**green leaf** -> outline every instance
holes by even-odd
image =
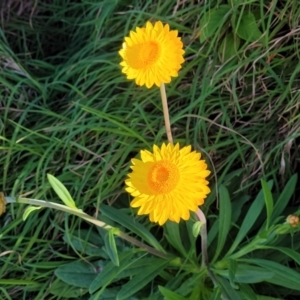
[[[234,284],[236,273],[238,268],[238,264],[236,260],[232,259],[230,259],[229,262],[228,269],[229,267],[228,274],[230,283],[233,288],[237,289],[239,287]]]
[[[56,178],[52,175],[51,174],[47,174],[47,177],[50,184],[53,189],[58,196],[64,203],[67,206],[71,208],[77,209],[75,203],[70,194],[64,185]]]
[[[63,299],[71,298],[80,299],[80,297],[87,293],[88,290],[87,289],[85,290],[81,288],[75,287],[59,280],[60,279],[56,279],[55,281],[51,283],[49,290],[49,291],[51,294],[56,296],[60,298],[63,297]]]
[[[183,244],[179,228],[179,224],[169,221],[167,221],[164,227],[165,231],[165,236],[169,243],[180,253],[185,257],[188,257],[188,253]]]
[[[69,233],[66,233],[63,238],[65,242],[73,247],[78,251],[87,255],[94,256],[101,256],[105,258],[108,258],[107,253],[101,248],[104,247],[104,242],[99,234],[90,230],[86,230],[82,229],[80,230],[76,230],[74,231],[72,236],[69,236]]]
[[[127,277],[131,277],[143,273],[145,268],[153,263],[156,263],[157,260],[161,261],[161,259],[160,258],[152,257],[144,258],[139,258],[135,260],[125,269],[120,273],[118,274],[117,279],[121,279]]]
[[[213,292],[210,296],[209,300],[223,300],[228,298],[224,298],[222,295],[222,291],[220,286],[216,286],[213,290]],[[193,300],[197,300],[195,299],[197,298],[193,299]]]
[[[195,222],[191,217],[190,219],[183,223],[183,225],[185,225],[184,231],[186,234],[186,239],[188,239],[189,240],[185,242],[187,246],[192,259],[195,258],[196,261],[197,259],[197,245],[196,245],[198,237],[199,237],[199,231],[198,234],[195,238],[193,231],[193,229]]]
[[[152,280],[162,272],[165,267],[169,264],[168,260],[161,259],[157,259],[156,261],[144,268],[143,272],[131,278],[131,280],[124,285],[122,287],[120,291],[117,296],[117,300],[125,300],[140,290]]]
[[[229,0],[230,4],[231,2],[233,6],[237,6],[242,5],[250,4],[250,3],[258,1],[259,0],[245,0],[247,1],[243,0]]]
[[[275,220],[283,211],[288,204],[291,198],[294,193],[297,182],[298,176],[297,174],[294,174],[289,180],[285,186],[282,192],[276,202],[274,206],[274,208],[272,220]]]
[[[165,251],[156,238],[152,235],[148,229],[139,223],[137,222],[135,218],[130,217],[121,210],[102,204],[101,203],[100,208],[101,213],[113,221],[123,226],[128,229],[128,230],[134,234],[136,234],[151,245],[156,249],[160,251],[165,253]]]
[[[211,9],[211,10],[206,13],[205,13],[200,22],[200,42],[202,43],[208,38],[215,34],[218,30],[225,23],[227,19],[229,14],[228,13],[230,10],[230,6],[226,5],[221,5],[217,8]]]
[[[254,42],[260,40],[263,42],[262,36],[262,32],[260,31],[258,26],[256,22],[255,16],[251,12],[247,11],[245,11],[241,17],[239,19],[240,23],[236,25],[236,32],[238,36],[242,39],[247,41]]]
[[[18,286],[23,285],[27,286],[32,285],[40,285],[40,283],[30,280],[14,279],[6,279],[0,278],[0,285],[7,285]]]
[[[172,291],[171,291],[168,289],[159,285],[158,287],[160,292],[165,298],[167,300],[186,300],[186,298]]]
[[[227,256],[229,256],[236,248],[245,237],[255,223],[255,222],[258,218],[264,206],[264,198],[263,191],[261,190],[254,201],[253,202],[248,211],[245,217],[236,237],[231,247],[226,255]],[[271,190],[272,184],[273,186],[273,181],[269,181],[267,184]]]
[[[212,226],[209,226],[208,238],[207,241],[208,245],[211,245],[214,241],[215,243],[215,240],[218,234],[219,226],[219,220],[218,218],[213,222]]]
[[[256,295],[258,296],[254,299],[257,300],[282,300],[282,298],[277,298],[266,296]]]
[[[233,33],[228,33],[223,40],[219,48],[219,53],[220,59],[222,62],[226,62],[228,60],[233,57],[237,57],[237,55],[240,43],[240,38]]]
[[[98,297],[97,293],[92,295],[87,299],[90,300],[115,300],[118,292],[119,291],[119,287],[114,287],[112,288],[107,288],[100,294],[101,296],[99,299],[99,295]],[[130,300],[132,299],[127,299]]]
[[[102,293],[101,291],[100,296],[101,294],[100,299],[98,293],[96,293],[92,295],[87,299],[85,300],[116,300],[116,297],[120,289],[119,287],[114,287],[110,288],[106,288]],[[130,300],[138,300],[136,299],[127,299]],[[82,300],[84,300],[83,298]]]
[[[234,207],[234,210],[232,212],[232,223],[238,222],[237,221],[241,214],[242,208],[245,204],[247,202],[252,198],[248,195],[242,195],[236,200],[232,202],[232,207]]]
[[[25,210],[23,214],[23,221],[25,221],[27,219],[31,212],[33,212],[33,211],[41,209],[43,207],[32,206],[28,206]]]
[[[119,266],[116,266],[113,262],[109,262],[104,268],[91,283],[89,289],[89,293],[93,293],[96,291],[100,288],[101,288],[99,295],[103,292],[107,285],[108,285],[123,271],[129,267],[132,263],[130,261],[134,253],[132,251],[128,251],[128,252],[121,253],[119,257]]]
[[[113,228],[107,231],[105,238],[105,245],[106,251],[109,257],[113,263],[117,266],[119,266],[119,260],[118,253],[116,245],[114,233],[114,229]]]
[[[90,284],[98,275],[97,270],[101,270],[104,266],[104,261],[99,261],[95,263],[89,263],[85,261],[80,260],[80,261],[71,262],[71,263],[61,266],[55,270],[55,274],[59,279],[68,284],[78,287],[85,288],[89,288]]]
[[[246,284],[239,284],[239,286],[240,292],[243,297],[242,298],[246,300],[258,300],[257,295],[253,290],[250,285]]]
[[[273,277],[274,273],[273,272],[260,267],[254,266],[250,264],[246,264],[238,263],[237,267],[235,271],[234,278],[235,279],[231,278],[234,282],[241,283],[255,283],[262,282]],[[215,270],[215,272],[225,278],[230,279],[230,274],[229,270]]]
[[[273,211],[273,198],[270,190],[267,184],[264,180],[261,180],[261,183],[263,191],[266,206],[267,216],[267,222],[266,229],[268,229],[269,228],[272,215]]]
[[[216,276],[217,280],[218,283],[221,288],[221,292],[223,296],[221,296],[221,299],[227,299],[242,300],[242,299],[237,291],[231,287],[231,286],[227,279],[223,278],[219,276]],[[226,297],[223,297],[224,296]]]
[[[201,221],[198,221],[194,223],[192,229],[193,235],[196,239],[198,237],[200,233],[201,227],[203,224]]]
[[[300,278],[300,273],[295,271],[292,269],[282,265],[276,262],[271,261],[262,259],[244,259],[242,260],[252,264],[256,264],[274,273],[274,277],[266,279],[265,281],[290,289],[294,291],[300,291],[300,284],[299,286]]]
[[[226,242],[231,225],[231,213],[232,215],[231,203],[229,195],[227,188],[223,185],[222,184],[219,188],[220,202],[220,209],[219,222],[218,239],[218,243],[215,255],[213,259],[214,262],[218,257],[223,249],[224,246]]]
[[[294,250],[289,248],[284,247],[280,247],[276,246],[277,247],[269,246],[264,246],[263,249],[273,249],[281,252],[293,259],[299,266],[300,264],[300,254]]]

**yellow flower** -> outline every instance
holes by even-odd
[[[123,67],[122,72],[126,74],[128,79],[135,79],[137,85],[141,86],[144,85],[148,88],[152,87],[155,83],[158,87],[163,83],[168,83],[171,81],[171,77],[177,77],[181,65],[184,61],[183,56],[183,45],[180,38],[179,39],[177,30],[170,30],[168,23],[164,27],[162,22],[158,21],[153,25],[149,22],[146,23],[146,27],[137,27],[135,31],[131,31],[129,37],[125,37],[125,41],[122,46],[122,49],[118,52],[124,60],[119,64]]]
[[[0,193],[0,216],[6,212],[6,203],[4,195],[1,191]]]
[[[207,185],[208,183],[205,179],[210,173],[204,160],[200,160],[201,154],[191,150],[191,146],[187,146],[180,149],[178,144],[174,145],[170,144],[163,144],[161,148],[155,145],[153,147],[153,153],[146,150],[141,150],[141,160],[137,159],[132,159],[132,173],[128,174],[129,178],[125,182],[127,186],[126,191],[131,194],[134,198],[130,205],[133,207],[139,207],[138,215],[150,214],[150,221],[157,222],[162,226],[168,219],[170,220],[179,223],[180,219],[188,220],[190,216],[190,211],[196,212],[199,205],[203,205],[205,197],[211,192]]]

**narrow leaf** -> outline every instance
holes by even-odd
[[[63,240],[68,244],[75,248],[75,249],[81,253],[83,253],[90,256],[101,256],[106,259],[107,257],[108,259],[107,253],[103,250],[104,246],[104,242],[99,234],[89,230],[81,229],[79,230],[75,230],[71,236],[70,237],[68,232],[67,231],[63,237]]]
[[[245,237],[255,223],[255,222],[258,218],[264,206],[264,198],[263,191],[261,190],[252,204],[249,209],[246,215],[235,239],[231,247],[226,255],[227,256],[231,254]],[[271,181],[266,184],[269,186],[270,190],[274,182]]]
[[[261,267],[250,265],[252,264],[246,264],[238,263],[237,267],[235,271],[234,278],[232,278],[233,282],[242,283],[257,283],[265,281],[267,279],[271,279],[274,275],[275,274],[271,271]],[[230,279],[230,274],[229,270],[216,270],[215,272],[220,275],[221,275],[226,278]]]
[[[273,220],[279,216],[281,216],[280,215],[288,204],[291,198],[294,193],[297,182],[298,176],[297,174],[294,174],[289,180],[285,186],[282,192],[276,202],[274,206],[274,208],[272,220]]]
[[[81,260],[79,261],[75,261],[65,265],[61,266],[55,270],[55,274],[59,279],[68,284],[79,287],[84,288],[88,288],[91,282],[96,278],[97,274],[96,270],[104,268],[104,264],[101,260],[100,262],[92,264]]]
[[[229,267],[228,274],[230,283],[233,288],[237,289],[239,287],[234,284],[235,280],[236,272],[237,272],[238,264],[236,260],[230,259],[229,262],[228,269]]]
[[[158,275],[162,272],[165,267],[169,264],[169,261],[161,259],[160,259],[146,267],[144,269],[142,273],[138,275],[133,277],[130,281],[123,285],[120,291],[117,296],[117,300],[125,300],[140,290]]]
[[[134,234],[136,234],[144,240],[146,241],[156,249],[160,251],[165,253],[165,251],[156,238],[152,235],[148,229],[139,223],[134,218],[130,217],[121,210],[102,204],[101,203],[100,208],[101,213],[113,221],[123,226],[128,229],[128,230]]]
[[[300,278],[300,273],[292,269],[282,265],[276,262],[271,261],[262,259],[248,259],[250,260],[243,259],[243,261],[246,261],[252,264],[256,264],[274,273],[274,276],[265,280],[265,281],[296,291],[300,291],[300,284],[299,286]]]
[[[300,253],[299,253],[292,249],[284,247],[280,247],[276,246],[277,247],[268,246],[264,246],[263,249],[271,249],[279,251],[283,253],[294,260],[300,267]]]
[[[227,299],[242,300],[242,299],[237,291],[231,287],[231,286],[227,279],[223,278],[219,276],[217,277],[217,281],[221,289],[221,295],[222,293],[221,299]]]
[[[31,212],[33,212],[33,211],[41,209],[43,207],[32,206],[28,206],[25,210],[23,214],[23,221],[25,221],[27,219]]]
[[[231,216],[232,212],[230,199],[229,194],[227,188],[223,185],[221,185],[219,189],[220,201],[220,210],[219,221],[218,240],[218,244],[215,255],[213,261],[215,261],[218,257],[223,249],[224,246],[226,242],[231,225]]]
[[[264,180],[261,180],[262,187],[264,196],[265,204],[266,204],[267,218],[267,222],[266,229],[268,229],[270,224],[271,219],[273,211],[273,198],[270,190],[267,184]]]
[[[179,224],[178,224],[174,222],[167,222],[165,225],[165,236],[169,243],[178,251],[185,257],[188,257],[188,253],[183,244],[179,228]]]
[[[201,227],[203,224],[201,221],[198,221],[194,223],[192,229],[193,236],[196,238],[198,237],[200,233]]]
[[[114,233],[114,229],[110,229],[106,234],[105,239],[105,245],[106,251],[109,257],[113,263],[114,264],[117,266],[119,266],[119,260],[118,253],[116,245]]]
[[[185,300],[187,299],[182,296],[164,287],[160,286],[158,286],[160,293],[164,296],[166,300]]]
[[[67,206],[72,208],[77,209],[75,203],[70,194],[64,185],[56,178],[52,175],[51,174],[47,174],[47,177],[50,184],[53,189],[58,196],[64,203]]]
[[[92,281],[90,285],[89,290],[90,293],[94,293],[96,291],[100,288],[102,288],[102,292],[104,291],[105,287],[111,283],[121,272],[128,268],[128,267],[131,263],[130,261],[133,254],[133,252],[129,251],[128,252],[122,253],[119,258],[120,262],[120,266],[117,266],[111,262],[108,263],[104,268],[101,273],[98,274],[96,278]]]
[[[55,296],[56,296],[56,299],[66,299],[70,298],[74,299],[79,299],[88,291],[85,289],[81,288],[70,285],[65,283],[58,279],[57,279],[53,282],[52,282],[49,288],[49,293],[50,293]]]

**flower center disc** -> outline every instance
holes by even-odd
[[[156,194],[163,194],[171,192],[176,186],[179,180],[179,175],[178,168],[173,163],[166,161],[157,161],[150,169],[148,175],[148,182],[149,186],[155,193]]]
[[[146,42],[148,43],[139,44],[128,47],[126,51],[128,65],[135,69],[141,69],[153,64],[157,59],[159,54],[159,47],[157,43],[153,42]]]

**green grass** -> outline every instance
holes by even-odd
[[[111,205],[139,222],[159,240],[163,247],[187,263],[187,268],[178,266],[158,272],[159,276],[131,299],[162,299],[166,292],[159,285],[188,299],[198,299],[200,292],[204,299],[218,299],[218,289],[212,290],[212,283],[207,279],[203,281],[200,273],[190,271],[199,265],[199,248],[192,237],[187,238],[193,223],[181,224],[187,231],[185,237],[171,223],[162,231],[144,218],[136,217],[136,212],[129,208],[129,197],[124,191],[124,180],[129,170],[130,159],[138,154],[140,149],[150,149],[154,143],[166,141],[159,90],[142,88],[127,80],[120,71],[118,51],[125,35],[136,26],[141,26],[148,20],[161,20],[179,31],[185,46],[185,62],[179,74],[167,88],[174,140],[182,145],[192,144],[194,149],[200,150],[214,171],[210,179],[213,191],[204,208],[209,220],[209,235],[211,258],[220,251],[221,256],[214,261],[221,264],[235,238],[248,210],[261,188],[260,180],[273,180],[274,203],[293,174],[299,171],[299,99],[300,95],[299,28],[300,9],[295,1],[229,1],[230,11],[224,23],[217,24],[213,34],[203,40],[202,21],[211,9],[227,4],[227,1],[184,1],[180,4],[175,1],[29,1],[7,0],[0,8],[1,25],[0,38],[0,146],[1,188],[6,194],[59,202],[47,180],[47,173],[53,174],[67,187],[79,207],[92,216],[101,204]],[[78,299],[85,288],[69,285],[58,279],[54,273],[58,267],[81,258],[87,261],[106,260],[75,245],[67,239],[83,230],[105,235],[77,217],[46,209],[34,212],[23,222],[24,205],[9,205],[0,220],[0,299],[66,299],[68,295]],[[218,220],[222,215],[222,193],[217,204],[215,187],[225,186],[229,191],[234,223],[225,241],[215,238],[219,233]],[[281,270],[270,283],[240,283],[240,290],[282,298],[288,295],[299,295],[299,290],[275,285]],[[299,260],[275,250],[259,249],[257,255],[246,253],[243,263],[268,256],[274,262],[280,263],[299,273]],[[243,39],[239,27],[249,12],[254,15],[263,39],[254,41]],[[269,246],[300,250],[296,234],[277,237]],[[276,217],[297,212],[297,189],[296,191]],[[262,212],[252,231],[245,233],[250,241],[261,234],[266,213]],[[216,267],[223,289],[234,289],[233,271],[229,272],[229,279]],[[133,247],[117,239],[119,252],[134,251]],[[116,226],[112,213],[102,214],[103,220]],[[180,237],[189,251],[185,253],[177,248]],[[109,284],[109,289],[118,288],[129,279]],[[130,229],[121,223],[119,228],[131,234]],[[160,266],[161,260],[152,256],[154,265]],[[235,270],[234,259],[228,259],[230,265]],[[283,223],[282,218],[269,224]],[[257,261],[256,268],[261,267],[261,262]],[[124,254],[124,267],[128,263]],[[89,299],[86,293],[82,299]],[[113,293],[110,299],[117,299]]]

